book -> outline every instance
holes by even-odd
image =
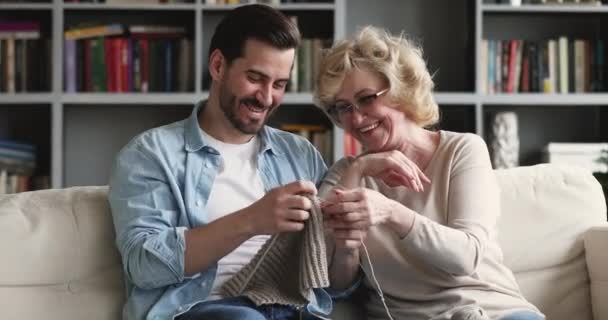
[[[40,37],[40,32],[37,30],[33,31],[0,31],[0,39],[7,39],[11,38],[16,39],[39,39]]]
[[[0,32],[6,32],[11,31],[15,32],[22,31],[40,31],[40,23],[37,21],[0,21]]]
[[[547,51],[548,57],[547,56],[548,66],[548,76],[545,80],[545,92],[550,93],[558,93],[558,80],[557,69],[558,71],[557,64],[558,56],[557,41],[553,39],[548,41],[547,47],[548,53]]]
[[[105,67],[106,61],[104,43],[103,37],[97,37],[89,40],[90,53],[90,57],[91,79],[91,91],[96,92],[106,92],[106,69]]]
[[[4,79],[5,89],[4,91],[8,93],[15,93],[16,89],[15,80],[15,38],[5,39],[5,51],[4,55],[5,61]]]
[[[100,37],[105,36],[120,35],[124,33],[124,27],[120,24],[107,24],[109,25],[104,25],[84,27],[77,27],[69,29],[64,32],[64,38],[67,40],[75,40],[89,38]]]
[[[486,39],[482,39],[480,46],[480,63],[481,69],[479,73],[481,77],[478,79],[480,88],[480,92],[487,94],[489,92],[488,85],[489,87],[488,78],[488,70],[489,66],[488,59],[488,55],[489,41]]]
[[[106,5],[107,4],[114,5],[134,4],[142,5],[153,4],[158,4],[162,2],[158,0],[105,0]]]
[[[294,55],[294,60],[290,74],[290,78],[287,89],[288,92],[298,92],[299,90],[299,56],[298,51],[297,49]],[[298,20],[297,16],[289,16],[289,19],[296,25],[298,25]]]
[[[517,93],[521,91],[521,81],[522,65],[523,53],[524,47],[523,49],[524,41],[522,40],[514,40],[517,42],[517,46],[515,59],[514,82],[513,88],[513,92]]]
[[[517,52],[519,44],[516,40],[510,40],[508,43],[508,63],[507,78],[506,93],[512,93],[516,92],[515,87],[515,80],[516,74],[515,72],[517,60]]]
[[[177,61],[177,91],[184,92],[192,90],[193,78],[194,77],[192,65],[193,65],[193,53],[192,41],[185,38],[179,39],[179,57]]]
[[[144,37],[150,39],[156,39],[181,38],[185,36],[186,30],[184,27],[180,26],[158,25],[132,25],[128,27],[129,35],[134,38],[140,38]]]
[[[495,84],[495,65],[496,61],[495,56],[496,45],[496,41],[492,40],[488,40],[488,46],[487,63],[488,65],[486,77],[487,87],[486,93],[491,94],[496,93]]]
[[[574,42],[574,84],[575,92],[580,93],[585,92],[585,77],[586,79],[585,70],[586,58],[585,49],[585,45],[584,40],[580,39],[575,39]]]
[[[558,47],[559,55],[558,53],[559,59],[558,63],[559,73],[559,92],[563,94],[568,93],[569,87],[569,57],[568,42],[568,38],[564,36],[558,37]]]
[[[312,73],[313,68],[312,63],[313,63],[312,59],[312,39],[302,39],[301,43],[297,51],[298,59],[297,57],[298,65],[298,86],[299,92],[310,92],[312,89],[312,80],[313,82]]]
[[[64,42],[64,88],[65,92],[72,93],[77,92],[76,87],[77,78],[76,73],[76,40],[72,40],[66,39]]]
[[[36,147],[31,144],[5,139],[0,139],[0,170],[7,172],[7,178],[14,174],[25,175],[31,175],[34,171],[36,167]],[[7,181],[7,183],[11,181]]]

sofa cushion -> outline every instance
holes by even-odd
[[[527,298],[545,312],[549,320],[575,319],[580,320],[591,319],[591,310],[589,292],[589,283],[584,254],[583,233],[592,226],[606,222],[606,210],[601,186],[589,172],[581,168],[543,164],[534,166],[495,171],[501,188],[501,215],[498,222],[498,239],[504,253],[505,263],[514,271],[522,291]]]
[[[108,204],[106,187],[81,187],[31,192],[0,197],[0,249],[2,264],[0,275],[0,299],[5,306],[2,311],[5,319],[74,319],[78,318],[119,319],[124,299],[124,290],[120,257],[114,245],[114,231]]]

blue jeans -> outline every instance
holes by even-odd
[[[504,317],[500,318],[500,320],[544,320],[544,318],[535,313],[528,311],[519,311],[510,314]]]
[[[194,306],[187,312],[174,319],[179,320],[289,320],[296,319],[313,320],[317,318],[306,312],[300,315],[300,311],[292,307],[274,304],[270,305],[255,306],[255,304],[248,299],[243,297],[237,297],[233,298],[228,298],[200,303]]]

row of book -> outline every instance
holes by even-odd
[[[287,90],[289,92],[311,92],[314,87],[314,82],[319,70],[322,49],[331,46],[331,39],[326,39],[314,38],[308,39],[306,38],[302,40],[296,52],[295,60]]]
[[[136,4],[140,5],[151,4],[176,3],[192,3],[194,0],[64,0],[65,3],[97,3],[116,4],[120,5],[125,4]]]
[[[15,173],[12,173],[6,170],[0,168],[0,195],[30,191],[36,190],[49,189],[50,187],[50,177],[47,175],[34,176]]]
[[[142,25],[124,27],[118,24],[111,25],[75,28],[66,31],[64,43],[64,87],[66,92],[184,92],[193,90],[193,41],[185,37],[185,30],[181,27],[153,25],[148,26]]]
[[[40,34],[40,24],[36,21],[0,21],[0,92],[12,93],[19,92],[32,92],[49,90],[50,65],[50,39],[41,39]]]
[[[36,167],[36,149],[34,145],[14,141],[10,140],[0,139],[0,194],[5,194],[10,193],[21,192],[30,190],[30,178],[33,174]]]
[[[27,175],[31,175],[34,171],[36,167],[36,147],[31,144],[5,139],[0,139],[0,168],[9,172]]]
[[[244,4],[257,3],[273,5],[278,5],[284,3],[326,3],[332,1],[322,0],[205,0],[205,3],[211,5],[231,5]]]
[[[151,4],[174,3],[192,3],[196,0],[64,0],[64,3],[94,3],[119,4]],[[330,2],[326,0],[204,0],[205,3],[210,4],[233,4],[256,3],[276,4],[283,3],[326,2]],[[0,0],[0,3],[50,3],[52,0]]]
[[[543,5],[553,5],[557,4],[570,5],[598,5],[607,4],[608,0],[484,0],[484,3],[491,4],[499,4],[515,6],[524,5],[534,4]]]
[[[539,41],[517,40],[483,40],[481,44],[481,91],[487,94],[529,92],[559,93],[604,92],[608,90],[605,45],[603,40],[570,39],[562,35],[557,39]]]
[[[333,163],[333,143],[332,145],[333,137],[332,130],[326,126],[315,124],[282,124],[279,129],[297,134],[307,139],[314,145],[328,165]]]

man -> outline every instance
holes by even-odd
[[[283,97],[300,39],[298,28],[278,11],[264,5],[250,5],[237,8],[228,14],[215,30],[209,49],[209,70],[212,81],[208,100],[196,107],[188,119],[147,131],[130,142],[118,155],[110,184],[110,202],[116,230],[118,248],[122,256],[127,287],[127,300],[123,313],[124,319],[265,319],[268,314],[282,315],[284,319],[303,316],[307,318],[328,313],[331,306],[328,294],[322,294],[303,310],[277,305],[256,307],[246,298],[223,298],[219,292],[222,284],[250,261],[269,235],[281,232],[296,232],[303,229],[311,204],[305,194],[317,194],[315,185],[327,171],[320,155],[309,142],[294,135],[265,126],[268,117],[275,111]]]

